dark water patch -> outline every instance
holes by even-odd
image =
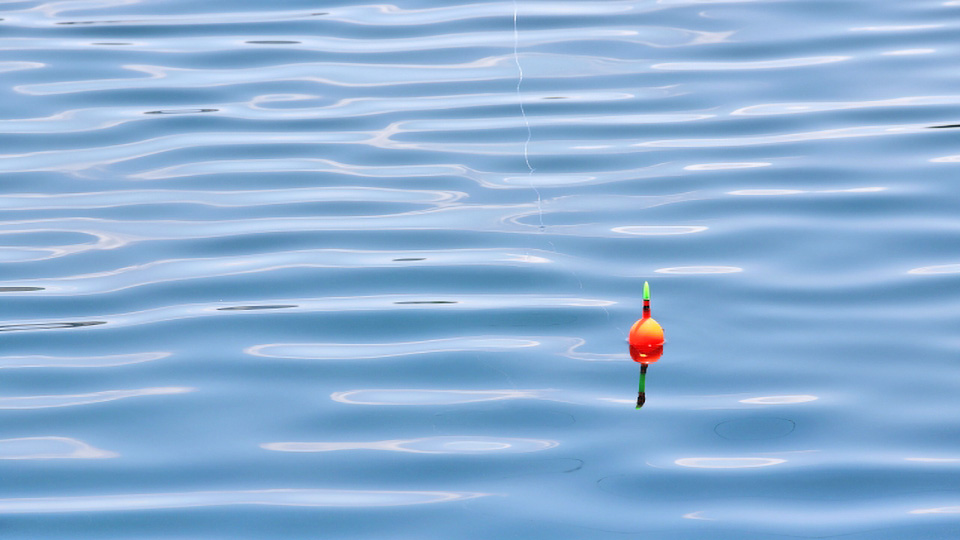
[[[456,304],[460,302],[454,301],[397,301],[393,304],[402,305],[408,305],[431,304]]]
[[[943,129],[956,128],[960,128],[960,124],[949,124],[947,125],[943,125],[929,126],[930,129]]]
[[[262,310],[285,309],[294,308],[299,307],[296,305],[249,305],[245,306],[236,306],[217,308],[218,311],[249,311]]]
[[[28,292],[45,290],[44,287],[16,286],[11,286],[9,287],[0,287],[0,292]]]
[[[144,114],[158,114],[169,115],[192,114],[215,112],[219,111],[219,109],[213,108],[203,108],[201,109],[181,109],[161,110],[157,110],[144,112]]]
[[[393,262],[408,262],[423,261],[427,259],[423,258],[396,258],[398,259],[393,259]]]
[[[86,25],[109,24],[119,24],[133,22],[133,21],[111,20],[107,21],[67,21],[54,23],[57,25]]]
[[[303,42],[297,41],[271,40],[258,40],[256,41],[247,41],[244,43],[251,44],[278,45],[289,44],[299,44]]]
[[[575,458],[557,458],[559,459],[538,460],[529,462],[523,472],[516,474],[511,474],[503,477],[503,479],[523,478],[535,475],[554,474],[567,474],[576,472],[582,469],[584,465],[584,460]]]
[[[39,330],[49,330],[75,328],[108,324],[106,321],[79,321],[77,322],[38,323],[0,325],[0,332],[24,331]]]

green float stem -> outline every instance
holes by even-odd
[[[638,397],[637,402],[636,409],[640,409],[645,402],[645,378],[648,365],[646,364],[641,364],[639,385],[638,390]]]
[[[650,300],[650,292],[649,283],[645,281],[644,285],[643,294],[643,300]]]

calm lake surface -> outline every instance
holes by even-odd
[[[949,539],[960,531],[960,286],[960,79],[960,2],[643,0],[439,2],[92,0],[50,2],[5,0],[0,2],[0,529],[3,539],[732,539]],[[635,410],[639,366],[627,355],[626,334],[640,314],[643,281],[651,281],[654,315],[667,331],[665,353],[646,375],[647,405]]]

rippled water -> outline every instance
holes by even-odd
[[[960,218],[956,187],[960,150],[960,101],[955,64],[960,2],[675,0],[434,2],[99,0],[41,2],[0,0],[0,312],[2,387],[0,394],[0,531],[4,539],[372,538],[946,539],[960,530],[960,385],[956,374]],[[647,406],[634,410],[638,370],[626,352],[625,332],[639,315],[642,281],[652,282],[654,314],[668,333],[665,354],[647,373]]]

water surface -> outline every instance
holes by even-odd
[[[0,525],[6,539],[387,538],[939,539],[953,537],[960,523],[960,447],[956,317],[960,303],[956,175],[960,157],[960,100],[954,66],[959,2],[667,0],[433,2],[94,0],[47,2],[0,1],[0,338],[0,416]],[[638,369],[626,353],[625,332],[639,315],[642,281],[653,284],[653,313],[667,331],[665,355],[648,370],[646,406],[634,410]]]

